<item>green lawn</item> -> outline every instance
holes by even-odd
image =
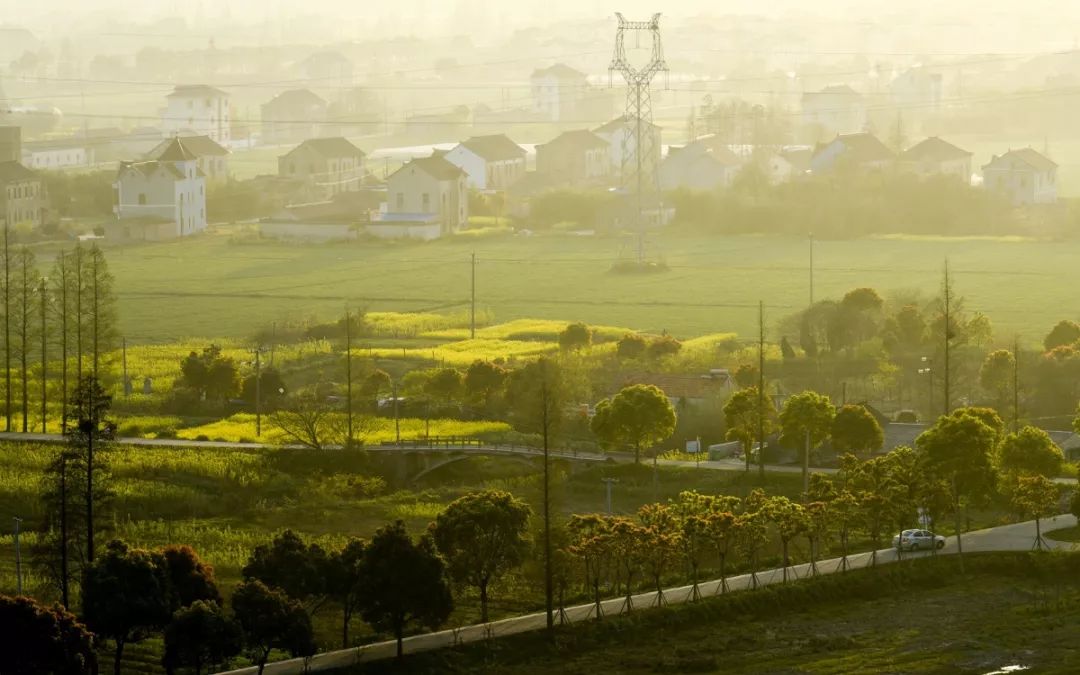
[[[110,268],[115,273],[124,333],[135,342],[175,341],[190,336],[242,337],[271,322],[337,314],[348,303],[374,310],[460,312],[467,304],[470,288],[470,254],[477,253],[477,304],[499,322],[520,318],[575,320],[688,336],[725,331],[754,335],[758,300],[764,300],[769,323],[805,306],[808,296],[808,245],[804,238],[747,236],[719,237],[656,235],[650,247],[672,267],[664,274],[628,276],[611,273],[610,266],[631,243],[621,239],[553,236],[475,238],[457,237],[427,244],[358,242],[347,244],[303,245],[235,238],[228,231],[184,241],[126,247],[109,252]],[[968,308],[988,314],[1000,338],[1040,339],[1057,320],[1075,316],[1073,290],[1080,278],[1080,241],[1044,242],[991,239],[888,238],[815,243],[815,298],[836,297],[856,286],[874,286],[883,292],[917,290],[929,295],[938,291],[944,258],[951,260],[956,291],[966,298]]]

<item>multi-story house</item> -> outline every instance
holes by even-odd
[[[206,136],[179,136],[185,149],[196,156],[197,165],[204,175],[209,185],[224,182],[229,178],[228,160],[230,151]],[[145,159],[152,160],[159,159],[160,154],[172,147],[172,139],[167,139],[160,143],[146,155]]]
[[[229,94],[219,89],[205,85],[177,85],[172,93],[167,96],[167,105],[162,115],[162,131],[166,138],[178,135],[206,135],[221,146],[229,147],[231,140],[231,117],[229,107]]]
[[[295,89],[282,92],[261,106],[262,143],[269,145],[298,142],[319,136],[327,115],[327,102],[308,89]]]
[[[312,202],[329,200],[338,193],[360,191],[363,182],[365,166],[365,153],[343,137],[308,139],[279,158],[279,176],[303,182],[305,199]]]
[[[445,159],[466,172],[468,187],[482,191],[493,190],[504,190],[522,178],[526,170],[526,151],[503,134],[473,137],[457,145],[445,155]]]
[[[1015,206],[1056,203],[1058,198],[1057,171],[1058,165],[1047,157],[1029,147],[1016,150],[1011,150],[1000,156],[994,155],[989,163],[983,166],[983,184],[986,189],[1003,195]]]
[[[108,236],[127,239],[152,240],[165,239],[191,235],[203,231],[207,225],[206,202],[206,179],[198,165],[198,157],[185,146],[181,138],[173,138],[154,160],[121,163],[115,184],[117,204],[115,210],[117,221],[106,228]]]
[[[549,184],[569,184],[601,180],[611,176],[610,146],[608,141],[588,130],[566,131],[547,143],[536,146],[536,169],[538,174],[542,174]]]
[[[440,155],[411,160],[387,179],[387,212],[380,221],[383,226],[398,223],[404,226],[414,226],[418,224],[438,225],[438,235],[456,232],[468,222],[467,176],[465,172]]]

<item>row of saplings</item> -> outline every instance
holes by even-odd
[[[119,673],[125,645],[164,632],[164,665],[171,672],[183,667],[197,673],[226,663],[242,651],[261,669],[275,650],[302,657],[316,650],[310,615],[331,602],[342,609],[342,645],[349,646],[349,625],[357,613],[376,630],[396,637],[400,656],[402,636],[413,629],[436,629],[448,619],[454,607],[451,583],[478,591],[482,622],[487,622],[491,587],[530,558],[544,559],[529,535],[531,508],[506,492],[488,491],[466,495],[449,505],[418,540],[410,536],[401,522],[383,528],[368,542],[352,539],[339,550],[327,551],[289,531],[255,549],[230,600],[231,613],[225,611],[210,568],[189,547],[171,547],[155,552],[132,549],[117,541],[85,570],[82,589],[82,624],[61,608],[44,609],[25,599],[5,599],[0,607],[7,654],[26,654],[27,672],[93,672],[95,636],[115,643],[115,671]],[[599,619],[602,592],[625,593],[627,609],[633,591],[645,585],[659,591],[673,578],[689,579],[695,592],[706,568],[719,573],[718,593],[726,590],[729,567],[750,571],[753,586],[765,552],[779,549],[786,581],[791,563],[789,553],[795,542],[806,542],[811,572],[821,551],[838,548],[844,562],[853,537],[879,548],[885,536],[914,523],[920,510],[934,520],[996,494],[1007,496],[1016,515],[1038,519],[1057,513],[1060,491],[1049,477],[1060,469],[1061,454],[1045,435],[1029,428],[1008,436],[985,411],[965,409],[943,418],[917,441],[915,449],[902,448],[866,461],[847,456],[837,477],[814,475],[801,503],[755,490],[745,498],[684,492],[668,504],[645,504],[634,517],[579,515],[554,526],[551,572],[560,610],[568,596],[592,598]]]

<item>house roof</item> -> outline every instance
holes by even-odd
[[[327,102],[309,89],[293,89],[279,93],[264,105],[267,106],[281,106],[290,107],[294,106],[303,107],[314,105],[319,106],[325,106]]]
[[[853,134],[838,135],[832,142],[818,148],[816,154],[835,143],[840,143],[845,147],[844,157],[849,160],[861,163],[865,162],[884,161],[894,159],[896,155],[875,136],[867,131]]]
[[[171,174],[175,179],[184,179],[184,174],[180,171],[171,163],[166,161],[148,160],[149,161],[131,162],[121,162],[118,174],[121,175],[129,171],[136,171],[148,178],[152,176],[159,168],[164,170]]]
[[[37,174],[17,161],[9,161],[7,162],[0,162],[0,183],[4,183],[35,179]]]
[[[179,137],[175,137],[165,141],[157,148],[155,148],[156,152],[153,158],[159,161],[190,161],[198,159],[198,155],[187,147],[187,140]]]
[[[410,161],[404,165],[394,173],[391,177],[407,169],[412,168],[418,169],[439,181],[453,180],[464,174],[464,171],[441,156],[430,156],[432,157],[417,158]]]
[[[906,161],[921,162],[941,162],[966,159],[973,154],[937,137],[930,137],[901,153],[901,159]]]
[[[631,124],[632,120],[625,116],[620,116],[592,130],[596,133],[608,133]],[[643,120],[646,125],[655,128],[659,127],[654,123]]]
[[[519,146],[504,134],[472,137],[460,144],[475,154],[487,161],[495,161],[517,159],[525,156],[525,150]]]
[[[228,93],[220,89],[208,85],[200,84],[195,85],[176,85],[173,92],[167,95],[167,98],[178,97],[229,97]]]
[[[698,154],[706,154],[722,165],[733,166],[741,164],[741,160],[719,136],[713,135],[698,138],[684,146],[677,148],[673,147],[669,149],[669,157],[676,156],[683,153]]]
[[[825,97],[858,97],[862,95],[846,84],[840,84],[836,85],[831,85],[826,87],[820,91],[814,92],[804,92],[803,98]]]
[[[802,171],[808,170],[810,166],[810,161],[815,151],[810,148],[800,148],[798,149],[790,149],[781,151],[779,155],[787,161],[796,169]]]
[[[151,159],[167,160],[171,158],[162,156],[172,145],[172,140],[178,140],[183,145],[183,150],[197,158],[212,156],[225,156],[230,154],[228,150],[207,136],[186,136],[164,140],[147,153],[146,158]]]
[[[583,150],[594,148],[608,147],[608,142],[591,131],[584,129],[580,130],[573,130],[564,132],[545,144],[541,145],[537,147],[545,147],[576,146]]]
[[[550,77],[566,80],[572,79],[575,80],[582,80],[586,79],[586,75],[579,71],[562,63],[557,63],[549,67],[535,70],[532,75],[531,78]]]
[[[983,167],[984,170],[989,168],[994,169],[1002,168],[1015,169],[1018,162],[1028,166],[1031,170],[1042,172],[1055,170],[1059,165],[1040,153],[1030,148],[1021,148],[1023,149],[1012,150],[1000,156],[994,156],[988,164]]]
[[[289,152],[288,155],[303,147],[308,147],[324,157],[336,157],[365,156],[364,152],[358,148],[344,137],[330,137],[326,138],[318,138],[305,140],[298,146]]]

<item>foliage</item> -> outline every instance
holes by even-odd
[[[481,604],[481,622],[488,622],[488,604],[490,584],[521,564],[529,548],[526,532],[531,511],[528,505],[506,492],[490,490],[466,495],[449,504],[433,523],[430,530],[435,545],[447,562],[447,572],[453,581],[478,588]]]
[[[235,361],[222,355],[221,347],[216,344],[204,348],[201,353],[193,351],[181,362],[181,376],[178,385],[193,389],[206,399],[224,401],[236,395],[240,388],[240,379]]]
[[[1045,431],[1034,426],[1025,426],[1017,432],[1004,437],[998,449],[998,464],[1001,470],[1018,474],[1039,475],[1051,478],[1056,476],[1060,473],[1064,459],[1062,452]]]
[[[866,454],[880,449],[884,441],[884,435],[880,425],[872,414],[865,406],[854,404],[843,405],[837,412],[832,423],[832,447],[840,452],[852,452]]]
[[[347,429],[344,416],[336,413],[327,401],[321,399],[314,393],[293,395],[281,408],[272,412],[269,417],[270,421],[287,441],[317,450],[322,450],[331,445],[340,445],[346,442]]]
[[[580,322],[576,322],[567,325],[565,329],[558,335],[558,344],[561,349],[569,351],[584,349],[590,346],[592,342],[592,332],[586,324]]]
[[[200,601],[221,604],[221,597],[215,581],[213,568],[201,560],[194,549],[187,545],[169,545],[160,551],[160,564],[164,571],[168,589],[167,602],[173,611]]]
[[[654,385],[638,385],[627,386],[611,398],[599,402],[590,424],[592,432],[604,443],[613,446],[627,445],[634,449],[636,463],[640,463],[640,453],[643,448],[648,448],[668,438],[674,431],[676,420],[674,408],[663,392]]]
[[[1015,360],[1011,351],[1002,349],[987,354],[980,369],[979,379],[980,385],[991,397],[1000,412],[1004,409],[1012,386],[1015,366]]]
[[[326,592],[325,574],[327,563],[327,554],[319,544],[307,544],[295,531],[287,530],[275,537],[269,545],[264,544],[256,547],[242,571],[244,579],[261,581],[269,587],[282,590],[291,598],[302,601],[309,601],[317,598]]]
[[[328,596],[336,601],[342,608],[343,617],[342,634],[342,649],[349,647],[349,628],[353,615],[359,610],[362,598],[361,593],[362,579],[360,575],[366,544],[362,539],[350,538],[342,548],[331,552],[327,558],[325,588]]]
[[[360,565],[361,591],[361,613],[364,619],[377,630],[389,632],[396,638],[398,656],[402,656],[402,641],[406,629],[414,625],[434,630],[447,619],[453,608],[453,600],[445,578],[444,564],[428,538],[422,538],[418,543],[412,540],[400,520],[379,530],[372,538]]]
[[[163,665],[170,674],[177,667],[192,667],[196,675],[201,675],[203,668],[212,669],[226,664],[230,658],[240,653],[242,646],[242,637],[239,625],[232,619],[224,614],[218,604],[212,601],[199,600],[176,611],[169,625],[165,628]]]
[[[294,656],[306,656],[314,653],[315,647],[310,618],[298,601],[290,599],[283,591],[269,588],[259,580],[251,580],[238,585],[233,592],[231,600],[234,615],[240,626],[246,648],[261,674],[271,651],[275,649],[286,650]]]
[[[59,605],[48,607],[39,604],[31,598],[0,595],[0,648],[5,658],[4,673],[14,675],[89,675],[97,671],[97,662],[94,647],[94,635],[72,614]]]
[[[1080,338],[1080,324],[1071,320],[1062,320],[1055,325],[1047,335],[1043,342],[1044,351],[1049,352],[1058,347],[1075,345]]]
[[[742,445],[747,470],[749,470],[752,449],[761,431],[767,436],[771,432],[774,421],[775,410],[770,398],[760,396],[757,387],[742,388],[733,394],[723,408],[727,429],[727,440],[739,441]]]
[[[802,447],[808,436],[811,448],[818,446],[829,437],[836,411],[828,397],[812,391],[807,391],[788,397],[779,414],[779,424],[782,436],[791,446]]]
[[[648,347],[648,343],[645,338],[639,335],[631,333],[628,333],[618,340],[616,352],[619,358],[625,360],[630,360],[637,359],[644,355]]]

